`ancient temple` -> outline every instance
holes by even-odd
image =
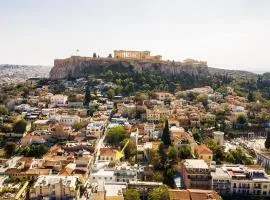
[[[150,51],[134,51],[118,50],[114,50],[114,58],[131,59],[147,60],[151,60],[160,61],[162,58],[162,56],[160,55],[151,56],[150,53]]]

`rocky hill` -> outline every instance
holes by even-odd
[[[11,83],[15,83],[22,82],[29,78],[45,78],[49,77],[49,74],[51,67],[47,66],[39,66],[21,65],[17,65],[3,64],[1,65],[0,66],[0,84]]]
[[[161,74],[165,76],[176,75],[185,72],[189,74],[197,75],[208,74],[208,68],[206,62],[197,61],[193,60],[189,60],[185,62],[161,61],[135,60],[122,59],[124,60],[109,58],[93,58],[85,57],[73,56],[66,59],[56,59],[54,63],[54,67],[50,70],[50,78],[55,79],[60,79],[70,77],[76,78],[80,77],[84,77],[91,74],[103,73],[109,70],[116,72],[125,72],[129,73],[136,72],[145,72]]]

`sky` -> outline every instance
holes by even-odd
[[[45,65],[52,66],[55,58],[65,58],[73,55],[92,56],[94,51],[101,56],[107,56],[115,50],[150,50],[153,55],[158,54],[162,55],[164,60],[174,60],[181,61],[187,58],[191,58],[208,62],[208,66],[213,67],[231,69],[239,69],[257,72],[270,71],[270,0],[264,0],[141,0],[39,0],[0,0],[0,64],[16,64]]]

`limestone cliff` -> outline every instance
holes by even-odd
[[[161,74],[165,76],[181,74],[180,73],[184,72],[190,74],[197,75],[208,74],[208,70],[207,63],[199,61],[191,60],[190,59],[183,62],[163,61],[136,60],[105,58],[93,58],[85,57],[73,56],[66,59],[56,59],[54,63],[54,67],[50,70],[50,79],[61,79],[65,78],[70,77],[76,78],[83,77],[93,74],[103,73],[110,69],[110,70],[114,71],[131,73],[134,72],[147,72]]]

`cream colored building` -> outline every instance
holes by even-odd
[[[217,143],[218,144],[222,146],[224,145],[224,132],[218,131],[214,131],[213,134],[214,139]]]
[[[161,114],[155,111],[150,110],[146,110],[146,113],[144,114],[142,114],[142,119],[150,122],[159,121],[161,116],[159,115]]]
[[[197,145],[194,149],[194,153],[197,154],[198,158],[203,160],[207,163],[209,164],[212,161],[213,157],[213,152],[205,145]]]
[[[52,175],[49,175],[45,176],[39,176],[33,187],[30,190],[30,199],[36,199],[44,197],[51,199],[61,200],[66,199],[72,199],[77,197],[78,190],[76,190],[77,177],[73,176],[66,176]]]
[[[168,100],[166,99],[173,100],[175,99],[173,94],[165,92],[156,92],[155,94],[157,99],[161,101]]]
[[[160,55],[151,56],[150,53],[150,51],[135,51],[119,50],[114,50],[114,58],[118,58],[131,59],[148,60],[152,60],[159,61],[162,59],[162,56]]]
[[[51,104],[56,105],[61,105],[59,106],[64,105],[65,105],[67,104],[68,96],[59,94],[57,95],[55,95],[51,96],[50,101]]]

